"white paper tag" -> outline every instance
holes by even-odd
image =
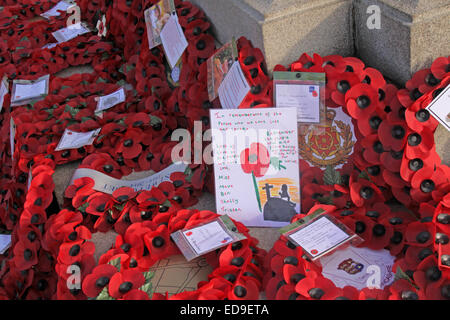
[[[1,82],[0,89],[0,113],[3,107],[4,99],[4,98],[7,93],[8,93],[9,89],[8,80],[6,76],[5,76]]]
[[[4,254],[6,250],[10,247],[11,243],[11,235],[0,234],[0,254]]]
[[[224,79],[219,87],[218,92],[220,101],[222,108],[227,109],[236,109],[241,103],[250,90],[250,87],[241,68],[239,61],[235,61]]]
[[[429,106],[425,109],[428,110],[435,119],[449,131],[450,131],[450,83],[433,101]]]
[[[293,240],[307,252],[314,257],[318,256],[331,249],[337,246],[351,237],[331,221],[325,216],[323,216],[305,227],[289,235],[289,237]]]
[[[76,132],[66,129],[57,146],[55,151],[59,151],[69,149],[76,149],[82,147],[86,145],[91,145],[101,130],[99,127],[98,129],[87,132]]]
[[[57,43],[49,43],[45,45],[41,48],[44,49],[51,49],[57,46],[59,44]]]
[[[14,153],[15,143],[14,138],[15,140],[15,135],[16,127],[12,116],[11,115],[10,122],[10,139],[11,157],[14,162]]]
[[[322,275],[332,281],[338,287],[342,288],[346,286],[352,286],[359,290],[368,287],[382,289],[394,281],[395,275],[392,269],[395,258],[390,254],[388,250],[372,250],[364,247],[360,248],[350,246],[344,249],[335,251],[331,255],[321,258],[320,262],[322,266]]]
[[[283,84],[276,84],[276,107],[293,107],[297,108],[298,117],[298,122],[316,123],[320,123],[320,86],[316,85]]]
[[[175,66],[185,50],[187,49],[188,43],[181,27],[179,23],[178,18],[176,14],[172,14],[168,21],[164,26],[160,34],[161,41],[165,52],[165,54],[171,68]]]
[[[124,88],[120,88],[120,89],[108,95],[99,97],[97,107],[95,112],[99,112],[110,108],[116,105],[125,101],[125,93]]]
[[[233,240],[232,238],[216,220],[214,222],[197,227],[183,232],[188,242],[194,249],[199,256],[219,246],[223,246],[229,243]]]
[[[52,33],[53,37],[59,42],[57,43],[62,43],[70,40],[76,37],[85,33],[90,32],[90,31],[83,23],[79,22],[77,23],[69,26],[65,28],[63,28]]]
[[[28,101],[36,99],[43,97],[48,94],[49,79],[49,75],[47,75],[33,81],[27,80],[14,80],[13,83],[11,103],[11,106],[15,106],[28,103]]]
[[[179,82],[180,74],[180,68],[176,66],[175,66],[171,72],[171,77],[173,81],[173,82],[177,83]]]
[[[74,6],[74,4],[69,2],[70,1],[60,1],[53,7],[49,10],[39,15],[47,19],[50,19],[50,17],[55,17],[60,15],[60,12],[58,11],[62,11],[67,12],[67,8],[68,9],[72,6]]]
[[[146,190],[150,190],[153,186],[157,186],[164,181],[170,181],[170,175],[175,172],[185,172],[187,165],[183,163],[176,163],[157,173],[145,178],[137,180],[121,180],[113,178],[101,172],[92,169],[82,168],[76,170],[71,180],[70,185],[77,179],[84,177],[91,177],[95,182],[93,189],[104,193],[111,194],[117,189],[124,187],[132,187],[135,191]]]

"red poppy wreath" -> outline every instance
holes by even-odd
[[[450,276],[449,213],[450,169],[444,165],[436,152],[433,134],[438,123],[425,108],[450,84],[449,59],[442,57],[435,60],[430,69],[419,70],[406,84],[406,88],[399,90],[392,84],[388,84],[376,69],[366,68],[359,59],[336,56],[321,57],[315,54],[312,58],[304,53],[298,61],[291,64],[288,69],[278,65],[274,70],[280,70],[325,72],[327,76],[327,107],[332,108],[339,107],[352,118],[357,139],[352,156],[342,168],[335,171],[328,167],[324,171],[316,167],[311,167],[307,161],[301,160],[302,209],[304,213],[292,218],[294,222],[321,209],[339,220],[365,240],[359,247],[375,250],[386,249],[396,258],[392,270],[396,275],[395,281],[386,287],[357,289],[348,284],[339,286],[323,274],[323,266],[314,263],[285,236],[281,236],[269,253],[266,262],[267,272],[264,283],[267,299],[321,300],[362,299],[382,299],[403,300],[426,299],[450,299]]]

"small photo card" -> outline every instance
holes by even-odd
[[[98,98],[98,102],[96,110],[96,112],[100,112],[108,109],[116,105],[125,101],[125,92],[124,88],[121,88],[116,91],[108,95],[102,96]]]
[[[267,108],[265,109],[211,109],[210,113],[212,133],[212,144],[214,167],[216,204],[218,214],[225,214],[249,227],[279,227],[286,226],[296,214],[300,212],[300,188],[296,108]]]
[[[73,6],[77,4],[72,1],[67,0],[65,0],[58,2],[56,5],[49,10],[39,15],[47,19],[49,19],[52,17],[60,16],[60,12],[59,11],[67,12],[68,9]]]
[[[160,35],[163,28],[168,21],[175,9],[174,0],[163,0],[144,11],[144,15],[146,27],[149,46],[150,49],[154,48],[162,43]]]
[[[385,286],[391,285],[395,278],[395,274],[392,269],[394,264],[395,259],[388,250],[373,250],[363,247],[358,248],[351,246],[337,250],[331,254],[320,259],[320,263],[322,266],[322,275],[332,281],[337,287],[342,288],[346,286],[352,286],[359,290],[366,288],[373,289],[384,289]],[[373,275],[379,275],[374,278]]]
[[[274,102],[276,107],[293,107],[297,108],[298,114],[297,118],[299,123],[310,124],[320,124],[324,122],[325,118],[325,73],[290,72],[274,72]]]
[[[4,254],[6,251],[11,245],[11,235],[4,234],[0,234],[0,254]]]
[[[237,109],[244,99],[250,90],[250,85],[249,85],[240,65],[239,61],[234,61],[231,67],[222,81],[218,89],[218,93],[221,105],[223,109]]]
[[[172,70],[177,64],[188,45],[188,43],[180,24],[178,18],[176,14],[172,14],[167,22],[164,26],[160,34],[161,41],[163,46],[166,58]]]
[[[180,230],[170,235],[187,260],[190,261],[200,256],[234,242],[242,240],[246,238],[243,234],[238,233],[235,225],[228,216],[224,215],[212,221],[195,227],[191,229]]]
[[[87,33],[91,31],[84,23],[80,22],[77,23],[69,26],[65,28],[63,28],[52,33],[53,37],[60,43],[66,42],[80,35]]]
[[[435,119],[449,131],[450,131],[450,83],[430,104],[425,110],[428,110]]]
[[[218,97],[218,91],[220,86],[233,64],[236,60],[238,56],[236,43],[234,39],[232,41],[226,44],[218,50],[207,60],[208,78],[207,77],[208,85],[208,90],[209,100],[212,101]]]
[[[5,96],[9,91],[9,85],[7,76],[4,76],[1,82],[0,87],[0,113],[3,108],[4,100]]]
[[[82,147],[86,145],[91,145],[100,132],[102,128],[98,128],[98,129],[87,132],[78,132],[72,131],[68,129],[65,130],[63,135],[56,148],[55,151],[60,151],[68,149],[76,149]]]
[[[301,247],[306,255],[313,261],[331,253],[345,244],[358,244],[364,241],[360,237],[333,217],[326,214],[322,214],[324,211],[320,209],[303,219],[298,220],[285,228],[280,229],[281,233],[286,236],[295,244]]]
[[[12,91],[11,106],[15,106],[22,105],[38,101],[44,98],[48,94],[49,82],[49,75],[45,75],[35,80],[14,80],[13,82]]]

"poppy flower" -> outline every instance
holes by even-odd
[[[434,152],[430,152],[429,154],[423,157],[419,157],[414,159],[408,159],[404,156],[400,169],[400,174],[403,180],[407,182],[410,182],[412,178],[418,171],[423,170],[433,170],[440,162],[439,156]]]
[[[316,72],[323,72],[323,60],[321,56],[315,53],[314,53],[312,59],[308,54],[304,53],[303,53],[297,61],[291,64],[291,71],[295,71]]]
[[[363,158],[372,165],[377,165],[381,164],[381,155],[385,152],[390,150],[380,141],[380,137],[376,134],[365,137],[361,142],[361,146],[364,148],[362,152]]]
[[[383,145],[385,147],[389,150],[399,151],[403,149],[408,135],[410,131],[407,126],[403,122],[391,123],[388,121],[383,121],[380,125],[378,129],[378,134],[380,141]]]
[[[169,236],[167,225],[162,224],[154,231],[147,233],[144,237],[144,242],[149,251],[150,255],[153,259],[159,260],[161,259],[177,253],[178,249],[170,239],[170,234]]]
[[[58,262],[69,265],[74,263],[78,260],[85,255],[90,255],[92,256],[95,250],[95,246],[93,242],[88,241],[84,242],[84,240],[78,240],[73,242],[69,242],[61,244],[58,256]]]
[[[255,282],[251,281],[244,281],[240,278],[234,285],[232,289],[229,291],[228,298],[231,300],[255,300],[259,299],[259,289]]]
[[[408,108],[405,112],[405,117],[407,125],[411,128],[420,133],[425,126],[428,129],[433,133],[438,124],[437,120],[432,116],[430,115],[429,111],[422,107],[421,102],[425,100],[429,96],[425,96],[418,100]]]
[[[377,90],[378,90],[382,88],[386,85],[386,82],[383,76],[378,70],[373,68],[367,67],[362,72],[358,74],[362,83],[365,83],[370,85]]]
[[[371,86],[364,83],[354,85],[351,89],[346,92],[345,96],[345,100],[348,112],[353,118],[357,119],[364,116],[364,114],[370,113],[374,111],[378,106],[378,94],[376,90]]]
[[[338,289],[331,280],[320,276],[316,278],[310,278],[308,277],[301,280],[297,283],[295,288],[296,292],[309,300],[329,300],[337,294]]]
[[[13,259],[15,267],[20,271],[30,269],[34,265],[38,264],[38,257],[37,250],[31,246],[26,246],[24,242],[17,242],[14,247],[13,251],[14,253],[14,257]]]
[[[431,222],[427,223],[417,222],[413,222],[408,225],[405,234],[405,239],[407,244],[412,245],[418,247],[428,247],[433,243],[432,228],[433,227]]]
[[[404,279],[400,279],[396,281],[390,286],[389,285],[389,290],[391,294],[389,297],[389,300],[419,300],[419,295],[416,288],[408,281]]]
[[[84,279],[82,285],[82,289],[84,294],[88,297],[97,297],[99,293],[103,290],[104,287],[108,285],[111,278],[117,271],[116,267],[109,264],[101,264],[94,268],[91,274],[87,275]]]
[[[433,191],[438,189],[449,182],[444,170],[439,166],[434,170],[431,168],[424,168],[418,171],[414,175],[411,180],[411,185],[412,189],[411,191],[411,195],[413,199],[419,202],[426,201],[430,199]]]
[[[127,293],[134,289],[138,289],[145,283],[145,279],[143,273],[137,270],[133,269],[127,269],[116,273],[111,277],[108,285],[108,289],[109,293],[112,297],[117,299],[123,297]]]
[[[356,180],[352,177],[350,179],[350,194],[352,201],[357,207],[361,207],[364,205],[384,201],[384,197],[383,197],[379,188],[369,181],[361,178]]]
[[[432,254],[422,261],[414,272],[413,276],[414,280],[417,285],[422,291],[426,291],[427,287],[432,283],[434,283],[442,279],[442,273],[439,268],[437,259]]]
[[[432,300],[449,300],[450,298],[450,281],[447,279],[443,279],[440,281],[434,282],[429,284],[425,292],[427,299]]]
[[[259,143],[252,143],[249,148],[242,150],[240,157],[242,170],[246,173],[253,173],[255,177],[260,177],[264,176],[268,169],[270,165],[270,156],[268,151],[266,147]]]
[[[370,289],[366,287],[361,290],[359,296],[359,300],[387,300],[389,295],[388,286],[383,289]]]
[[[435,60],[434,61],[431,66],[431,71],[436,78],[439,79],[443,79],[449,72],[450,74],[450,66],[449,68],[450,62],[450,58],[448,57],[440,57]]]
[[[92,194],[91,194],[86,201],[88,204],[87,209],[86,207],[86,212],[93,215],[100,216],[104,214],[112,205],[111,196],[107,194],[105,194],[101,192],[96,192]]]

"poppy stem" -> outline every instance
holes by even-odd
[[[253,171],[252,172],[253,183],[254,185],[255,191],[258,203],[258,206],[261,213],[262,211],[261,206],[261,202],[259,193],[257,184],[256,179],[256,178]]]

